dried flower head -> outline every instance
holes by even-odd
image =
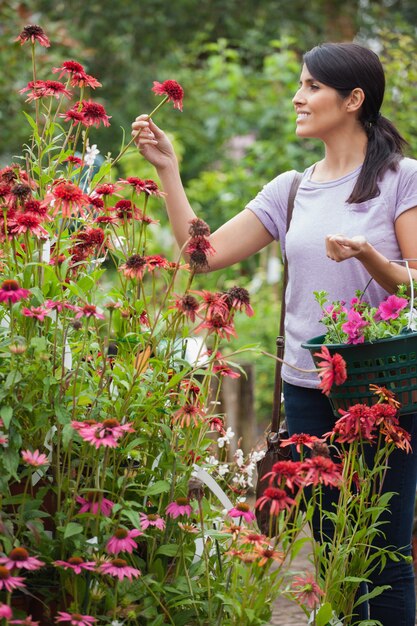
[[[50,42],[44,31],[40,26],[36,25],[26,25],[23,29],[15,41],[19,41],[22,46],[26,41],[30,41],[33,45],[37,41],[40,45],[46,47],[50,47]]]

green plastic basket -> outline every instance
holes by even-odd
[[[326,344],[331,355],[337,352],[344,358],[347,368],[347,380],[341,385],[332,387],[329,398],[336,416],[340,417],[339,409],[347,410],[349,406],[359,403],[371,405],[377,402],[377,398],[368,385],[373,384],[384,387],[395,393],[397,400],[401,403],[400,414],[417,412],[417,332],[407,331],[398,336],[366,343],[353,345],[343,344]],[[313,355],[321,350],[325,335],[312,338],[301,346],[309,350],[316,365],[323,359]]]

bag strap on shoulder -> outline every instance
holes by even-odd
[[[278,433],[281,420],[281,394],[282,384],[281,375],[282,363],[277,360],[275,369],[274,390],[271,426],[271,433]],[[285,309],[285,293],[288,280],[288,267],[286,259],[284,255],[283,259],[284,265],[282,285],[282,296],[280,320],[279,331],[279,335],[276,340],[277,357],[282,359],[284,350],[284,331]],[[290,225],[294,207],[295,198],[302,179],[302,173],[296,171],[290,190],[288,198],[286,232],[288,231]]]

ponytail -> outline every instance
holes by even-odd
[[[385,77],[382,65],[377,55],[369,49],[354,43],[327,43],[315,47],[304,55],[304,61],[311,75],[317,80],[335,89],[343,99],[349,96],[352,90],[358,87],[363,90],[365,97],[360,113],[359,121],[363,126],[368,138],[366,154],[357,182],[347,202],[351,204],[364,202],[379,195],[378,183],[389,169],[395,170],[404,153],[407,143],[392,123],[379,112],[383,101],[385,86]]]
[[[347,200],[350,204],[363,202],[376,197],[380,194],[378,183],[383,177],[388,170],[396,170],[399,162],[404,154],[404,150],[408,144],[395,127],[387,118],[380,115],[373,121],[362,122],[368,137],[368,143],[365,158],[358,178],[354,188],[351,194]]]

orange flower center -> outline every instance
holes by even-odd
[[[248,512],[250,509],[249,505],[246,503],[241,502],[236,505],[236,509],[239,511],[246,512]]]
[[[125,539],[127,536],[128,538],[128,532],[126,529],[122,528],[119,528],[115,531],[114,536],[118,539]]]
[[[175,500],[176,504],[180,506],[184,506],[189,504],[189,502],[188,498],[184,497],[180,497]]]
[[[125,560],[117,558],[118,559],[113,559],[111,562],[112,566],[119,568],[122,568],[127,566],[127,562]]]
[[[12,550],[9,555],[9,558],[14,561],[18,562],[19,561],[25,561],[29,556],[29,554],[27,550],[21,547],[17,547]]]
[[[104,420],[102,424],[103,424],[104,428],[112,428],[116,427],[120,425],[118,421],[115,419],[108,419]]]
[[[0,566],[0,579],[3,580],[7,580],[10,576],[10,570],[4,566]]]
[[[73,565],[80,565],[85,562],[84,561],[82,558],[78,557],[70,557],[67,562]]]

